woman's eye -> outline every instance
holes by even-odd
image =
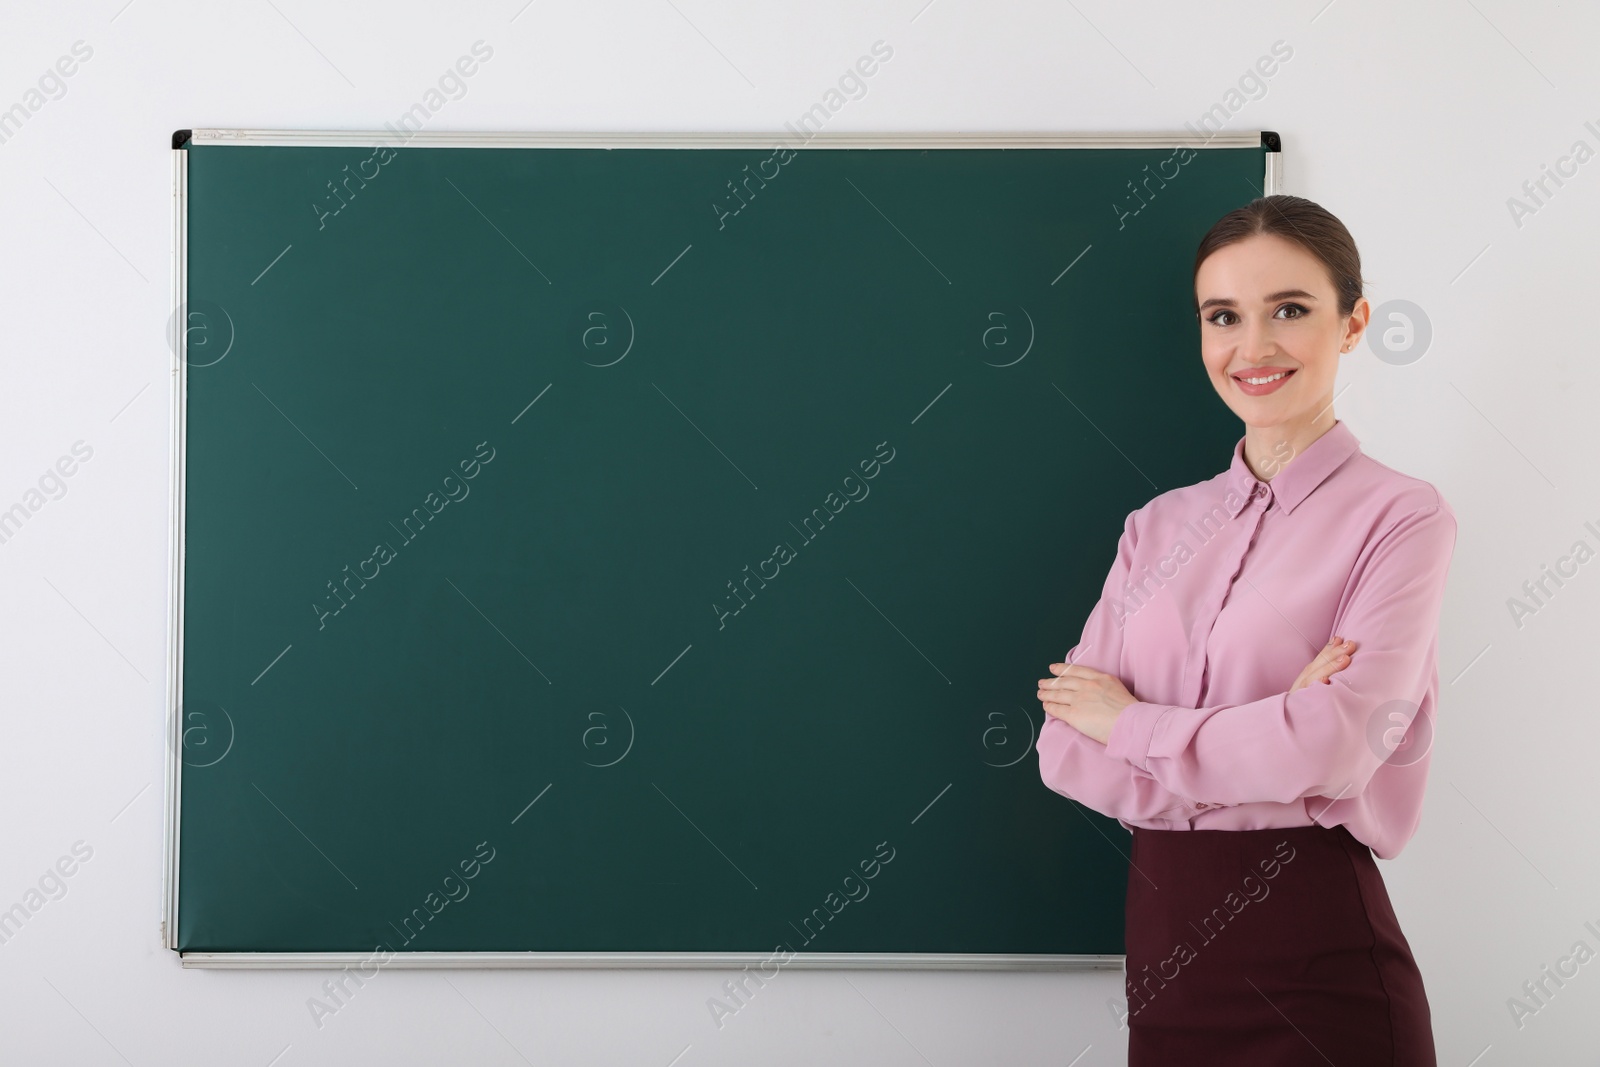
[[[1293,319],[1303,317],[1310,312],[1305,306],[1295,303],[1288,303],[1278,308],[1274,317]],[[1215,325],[1224,327],[1232,325],[1237,321],[1238,317],[1235,312],[1227,309],[1219,309],[1206,320]]]

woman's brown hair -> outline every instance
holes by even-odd
[[[1244,206],[1229,212],[1215,223],[1200,242],[1194,264],[1196,278],[1201,265],[1210,255],[1223,247],[1257,234],[1271,234],[1299,244],[1323,264],[1338,296],[1339,315],[1349,316],[1363,291],[1359,252],[1349,232],[1339,219],[1317,203],[1298,196],[1275,194],[1254,199]]]

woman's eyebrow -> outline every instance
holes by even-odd
[[[1293,297],[1315,301],[1315,295],[1300,289],[1281,290],[1263,297],[1263,303],[1269,303],[1279,300]],[[1200,305],[1199,310],[1203,311],[1211,306],[1236,306],[1237,302],[1231,298],[1225,297],[1210,298]]]

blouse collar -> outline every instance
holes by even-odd
[[[1232,492],[1228,508],[1230,517],[1236,517],[1253,496],[1268,491],[1286,512],[1291,512],[1336,469],[1359,450],[1359,441],[1344,422],[1338,421],[1297,455],[1290,458],[1268,482],[1262,482],[1253,474],[1244,459],[1244,437],[1234,447],[1227,482]]]

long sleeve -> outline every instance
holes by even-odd
[[[1041,778],[1046,786],[1105,815],[1123,820],[1189,819],[1197,809],[1190,801],[1164,787],[1150,774],[1108,754],[1107,747],[1060,720],[1047,715],[1037,743]],[[1091,611],[1078,644],[1067,654],[1066,661],[1112,674],[1119,672],[1123,631],[1116,613],[1123,587],[1129,575],[1136,538],[1136,511],[1126,517],[1115,560],[1104,584],[1101,597]]]
[[[1359,559],[1335,616],[1332,632],[1358,642],[1350,665],[1331,676],[1331,684],[1318,684],[1244,703],[1188,708],[1137,702],[1124,708],[1111,731],[1105,752],[1131,769],[1147,772],[1166,790],[1216,806],[1268,801],[1291,803],[1307,797],[1352,797],[1360,794],[1388,756],[1379,739],[1392,711],[1414,716],[1436,685],[1436,638],[1446,576],[1456,537],[1456,518],[1444,502],[1409,513],[1378,535]]]

